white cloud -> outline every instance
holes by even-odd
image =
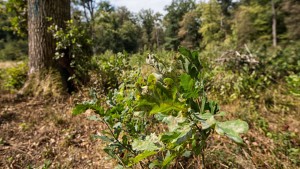
[[[171,4],[172,0],[110,0],[111,4],[115,6],[125,6],[131,11],[135,13],[139,12],[142,9],[151,9],[155,12],[159,12],[164,14],[166,13],[164,10],[165,6]]]

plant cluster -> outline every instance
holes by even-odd
[[[27,62],[21,62],[23,63],[18,63],[17,66],[0,70],[0,88],[3,88],[1,89],[12,91],[20,89],[24,84],[26,80],[27,76],[28,67]]]
[[[88,37],[85,30],[83,25],[79,23],[75,20],[70,20],[66,22],[66,28],[61,28],[56,25],[51,25],[48,29],[53,35],[53,36],[56,41],[56,51],[54,59],[58,60],[62,58],[66,58],[70,60],[70,64],[71,68],[75,71],[68,80],[75,80],[75,82],[80,83],[86,81],[86,75],[91,65],[91,61],[90,63],[92,53],[90,45],[91,41]],[[49,18],[49,22],[51,22],[52,18]]]
[[[169,77],[165,74],[152,73],[147,77],[140,76],[139,72],[133,71],[119,87],[108,95],[106,106],[100,104],[99,100],[95,99],[89,102],[85,102],[76,106],[73,110],[73,114],[79,114],[88,109],[93,109],[97,115],[90,117],[90,119],[103,122],[109,128],[100,136],[95,136],[103,140],[108,143],[104,151],[119,162],[119,167],[130,167],[138,164],[142,167],[153,168],[157,167],[161,168],[165,168],[177,165],[180,160],[187,159],[198,156],[202,156],[202,165],[205,165],[204,161],[204,152],[207,147],[206,142],[210,135],[215,132],[221,135],[225,135],[241,145],[243,141],[239,134],[247,132],[248,128],[248,124],[242,120],[221,121],[222,117],[225,113],[221,112],[217,103],[208,99],[206,95],[204,81],[204,73],[199,59],[198,52],[192,52],[184,48],[179,49],[180,54],[178,60],[182,66],[182,72],[179,77]]]

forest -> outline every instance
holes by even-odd
[[[81,168],[125,168],[144,169],[148,168],[193,169],[237,168],[300,169],[300,0],[173,0],[164,7],[164,13],[156,12],[152,9],[142,9],[138,12],[133,12],[124,6],[117,6],[108,0],[0,0],[0,168],[15,169]]]

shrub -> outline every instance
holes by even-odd
[[[296,96],[300,96],[300,76],[298,75],[291,75],[287,77],[286,76],[286,80],[289,88],[290,93]]]
[[[203,158],[202,162],[204,166],[204,151],[207,146],[206,141],[211,133],[215,132],[219,134],[227,136],[236,142],[242,144],[243,141],[239,134],[248,131],[248,126],[246,122],[239,120],[227,121],[223,122],[216,120],[225,115],[220,110],[216,102],[208,100],[204,88],[204,72],[201,71],[201,64],[199,61],[197,52],[191,52],[184,48],[179,49],[181,55],[177,59],[182,64],[182,72],[178,78],[170,77],[166,74],[153,73],[146,77],[140,76],[139,71],[132,71],[131,76],[127,76],[127,80],[120,84],[119,88],[110,93],[106,101],[106,106],[100,105],[100,101],[94,100],[77,105],[73,110],[73,114],[78,114],[83,112],[88,109],[93,109],[98,116],[92,116],[90,119],[103,122],[107,126],[108,130],[103,132],[102,136],[95,136],[107,142],[104,151],[119,162],[120,167],[131,167],[138,164],[142,167],[153,168],[157,167],[162,168],[172,167],[174,162],[184,158],[186,159],[201,155]]]
[[[23,62],[18,64],[17,65],[17,66],[3,70],[2,71],[1,80],[2,78],[2,88],[6,90],[10,90],[11,91],[20,89],[24,84],[26,80],[27,76],[28,69],[27,62]]]
[[[4,43],[5,42],[0,42],[0,60],[22,60],[27,56],[28,50],[28,46],[27,41],[23,40],[20,40],[16,41],[12,41]]]
[[[56,41],[56,51],[54,59],[58,60],[65,57],[70,61],[70,67],[74,69],[74,73],[68,78],[78,85],[79,85],[88,81],[88,71],[91,67],[91,62],[92,55],[91,42],[83,24],[76,20],[70,20],[66,22],[66,29],[60,28],[56,25],[51,25],[48,29],[49,32],[52,33],[53,37]],[[49,19],[50,22],[53,19],[49,18]],[[68,55],[65,54],[67,50]]]

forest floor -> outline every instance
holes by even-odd
[[[102,149],[104,145],[102,141],[92,137],[100,133],[105,128],[102,124],[86,119],[91,113],[74,116],[71,113],[72,108],[76,102],[82,101],[83,96],[71,96],[68,98],[60,100],[34,99],[30,98],[24,99],[15,99],[14,95],[2,93],[0,96],[0,168],[60,168],[78,168],[109,169],[113,168],[116,164],[114,160],[110,159]],[[208,168],[291,168],[299,167],[298,153],[294,156],[289,154],[288,150],[299,147],[299,131],[300,121],[298,112],[300,107],[296,106],[295,114],[283,115],[269,113],[260,115],[258,119],[254,118],[256,121],[250,123],[250,130],[243,138],[245,142],[245,146],[239,146],[233,143],[224,137],[214,135],[210,138],[208,143],[210,147],[206,152],[206,163]],[[230,112],[238,112],[239,108],[236,103],[231,105],[223,105],[223,110],[231,114],[229,118],[234,118]],[[268,132],[274,134],[279,133],[278,136],[271,139],[264,131],[264,121],[268,121]],[[282,133],[293,133],[297,135],[292,137],[288,134],[288,138],[280,138],[286,135],[279,134]],[[256,115],[252,113],[247,115],[243,114],[247,119]],[[292,158],[296,161],[293,165]],[[257,127],[257,123],[263,126]],[[289,142],[285,145],[283,142]]]
[[[113,160],[108,158],[107,154],[103,151],[104,143],[94,137],[96,135],[101,135],[101,131],[105,129],[104,125],[98,122],[92,121],[87,118],[91,113],[86,113],[76,116],[71,115],[71,111],[75,104],[80,102],[88,98],[87,94],[78,93],[72,96],[59,100],[40,98],[30,98],[16,99],[16,97],[8,92],[0,91],[0,168],[6,169],[31,168],[73,168],[84,169],[88,168],[95,169],[112,169],[117,163]],[[265,169],[282,168],[300,168],[300,98],[287,95],[281,88],[275,89],[272,88],[263,96],[265,101],[253,103],[241,100],[221,106],[222,111],[228,112],[227,119],[233,119],[240,118],[248,122],[250,129],[248,133],[242,136],[246,145],[240,146],[235,144],[227,138],[213,134],[208,141],[209,148],[205,151],[207,168],[261,168]],[[13,64],[9,62],[3,63],[0,62],[0,68],[9,67]],[[191,160],[191,164],[199,162],[200,159],[195,158]]]
[[[107,160],[107,156],[102,149],[103,145],[100,140],[94,140],[93,135],[99,134],[104,127],[99,123],[88,120],[85,115],[73,116],[71,113],[71,109],[74,105],[70,98],[58,101],[48,100],[27,99],[17,100],[11,95],[2,93],[0,96],[0,168],[87,168],[112,169],[115,163],[111,160]]]

